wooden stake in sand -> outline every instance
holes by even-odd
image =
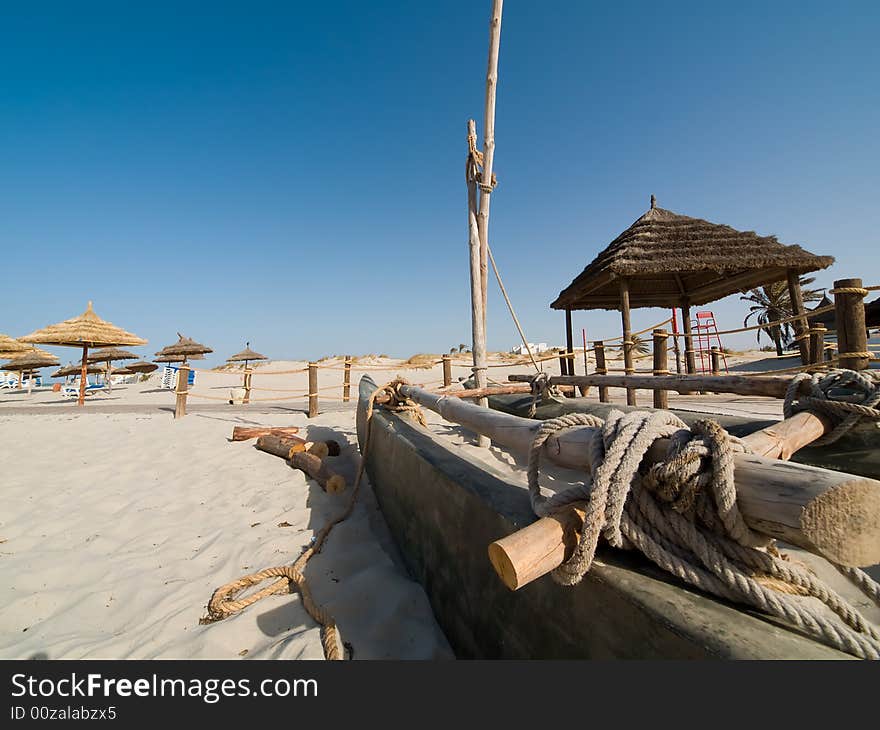
[[[186,406],[188,385],[189,369],[188,364],[184,361],[178,371],[178,379],[176,391],[175,419],[183,418],[186,414]]]
[[[880,561],[880,481],[750,454],[736,454],[734,458],[734,473],[739,507],[747,524],[755,530],[822,555],[837,563],[852,566],[872,565]],[[527,454],[541,422],[476,407],[464,401],[437,396],[415,386],[400,386],[401,393],[449,420],[475,431],[487,433],[493,441],[523,455]],[[541,519],[526,528],[525,543],[541,547],[527,553],[522,561],[514,560],[514,575],[533,579],[538,568],[547,572],[563,561],[567,547],[574,544],[567,526],[570,516]],[[547,439],[541,457],[565,467],[589,471],[592,429],[584,426],[567,429]],[[808,415],[798,414],[799,422],[774,425],[774,434],[766,434],[760,439],[781,440],[783,445],[774,447],[765,440],[762,448],[779,449],[780,453],[795,447],[814,427]],[[666,440],[658,440],[646,457],[646,464],[665,458]],[[518,576],[516,585],[524,585]]]
[[[343,383],[343,402],[350,402],[351,369],[352,361],[351,355],[346,355],[344,360]]]
[[[318,414],[318,374],[317,372],[318,366],[316,362],[308,362],[308,418],[315,418]]]

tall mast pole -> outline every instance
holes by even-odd
[[[495,145],[495,113],[501,26],[503,0],[493,0],[492,15],[489,28],[489,47],[486,82],[486,93],[484,117],[484,136],[482,178],[480,185],[481,192],[479,202],[478,220],[480,241],[480,269],[483,305],[484,329],[486,316],[488,256],[488,229],[492,187],[493,189],[493,168]]]

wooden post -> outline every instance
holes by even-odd
[[[448,387],[452,384],[451,367],[451,355],[441,355],[442,365],[443,387]]]
[[[567,352],[566,365],[566,375],[574,375],[574,359],[572,321],[571,310],[566,308],[565,313],[566,335],[566,348]]]
[[[246,363],[244,371],[244,395],[242,401],[243,404],[247,404],[250,402],[250,398],[252,383],[252,370],[248,368]]]
[[[83,406],[85,398],[87,373],[88,366],[87,361],[87,357],[89,348],[88,345],[84,345],[81,366],[81,376],[78,400],[78,406]],[[19,389],[21,386],[21,373],[19,373]]]
[[[343,386],[343,402],[350,402],[350,397],[351,369],[352,359],[350,355],[346,355],[344,361]]]
[[[673,307],[671,311],[672,336],[673,342],[673,347],[675,355],[676,367],[676,373],[681,375],[682,371],[681,354],[678,334],[679,335],[677,323],[677,313],[675,308]]]
[[[186,405],[188,385],[189,366],[185,360],[181,365],[178,371],[178,380],[176,390],[175,420],[186,416]]]
[[[653,376],[663,376],[669,374],[668,365],[668,354],[667,350],[668,334],[665,329],[653,329]],[[668,409],[668,393],[664,390],[655,390],[653,393],[653,407],[660,409]]]
[[[850,353],[863,353],[867,351],[867,333],[863,300],[867,292],[862,285],[862,278],[835,280],[832,292],[834,296],[837,338],[838,344],[838,356]],[[846,369],[859,370],[866,369],[869,364],[869,357],[858,355],[854,357],[841,357],[839,367]],[[852,292],[838,291],[847,289],[857,290]]]
[[[710,350],[711,368],[711,373],[714,377],[720,375],[721,371],[721,367],[720,363],[721,359],[721,354],[720,350],[716,347],[712,347]]]
[[[824,353],[824,339],[826,331],[826,327],[820,323],[810,328],[810,362],[814,364],[823,364],[825,360]]]
[[[595,374],[599,375],[606,375],[607,371],[605,357],[604,345],[603,341],[599,340],[594,342],[594,351],[596,362]],[[601,385],[598,388],[600,402],[605,403],[610,402],[608,387]]]
[[[486,373],[485,322],[483,303],[483,290],[481,280],[481,241],[477,213],[477,164],[469,152],[467,175],[469,247],[470,257],[473,373],[476,387],[480,389],[486,387],[487,383]],[[475,124],[474,120],[469,120],[468,125],[469,150],[476,137]],[[485,448],[489,447],[489,440],[484,436],[478,434],[477,441],[478,445]],[[488,408],[488,399],[480,399],[479,404]]]
[[[584,374],[589,375],[588,364],[588,356],[586,332],[585,328],[582,328],[583,349],[584,369]],[[581,397],[587,397],[589,390],[589,386],[580,386],[579,388]]]
[[[685,369],[687,374],[696,374],[695,353],[692,332],[689,301],[683,298],[681,308],[685,348]],[[689,392],[681,394],[691,394]]]
[[[805,314],[805,310],[803,300],[799,274],[794,269],[787,269],[787,282],[792,308],[792,312],[794,316]],[[800,353],[802,364],[806,365],[810,363],[809,340],[809,325],[805,315],[803,318],[794,320],[793,325]]]
[[[308,362],[308,417],[311,418],[318,416],[318,375],[317,371],[318,367],[316,362]]]
[[[489,29],[489,46],[486,82],[486,93],[484,115],[484,137],[482,179],[480,185],[481,194],[479,200],[478,226],[480,246],[480,289],[482,300],[483,330],[486,325],[488,256],[488,229],[490,210],[495,143],[495,114],[498,72],[498,66],[503,0],[493,0],[493,6]],[[477,387],[485,387],[484,383]]]
[[[620,281],[620,308],[622,320],[623,338],[624,364],[625,373],[629,375],[634,372],[633,361],[633,345],[631,333],[629,293],[629,285],[628,280],[622,278]],[[626,388],[627,401],[627,405],[636,406],[636,391],[632,388]]]

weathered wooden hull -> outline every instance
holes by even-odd
[[[571,588],[556,585],[548,575],[516,592],[509,591],[495,574],[486,556],[489,543],[535,521],[525,487],[450,445],[406,417],[378,409],[373,414],[366,467],[378,501],[410,573],[424,586],[438,621],[459,657],[473,658],[847,658],[843,654],[808,639],[772,621],[686,587],[634,554],[605,550],[581,584]],[[357,424],[362,448],[365,435],[365,401],[376,386],[367,376],[361,380]]]
[[[826,447],[802,449],[792,456],[791,461],[873,478],[880,479],[880,429],[868,425],[852,435]],[[538,405],[534,418],[547,419],[574,412],[587,412],[604,417],[612,408],[624,411],[637,410],[653,410],[646,407],[635,408],[619,404],[605,404],[589,398],[564,398],[557,400],[550,400]],[[684,411],[669,409],[689,425],[700,419],[710,418],[717,421],[732,434],[741,437],[772,425],[773,421],[764,419],[751,419],[739,416],[721,415],[706,412]],[[528,395],[500,395],[488,397],[490,407],[510,414],[527,417],[532,398]]]

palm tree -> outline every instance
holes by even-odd
[[[758,325],[763,325],[790,317],[794,314],[787,282],[781,281],[750,291],[739,299],[752,303],[749,313],[744,319],[743,326],[749,326],[750,321],[754,316]],[[773,340],[778,356],[783,355],[783,342],[788,343],[792,339],[794,331],[791,322],[780,325],[771,325],[757,330],[756,339],[759,344],[762,330]],[[815,277],[800,277],[800,283],[804,304],[822,300],[823,289],[811,289],[804,288],[814,282]]]

